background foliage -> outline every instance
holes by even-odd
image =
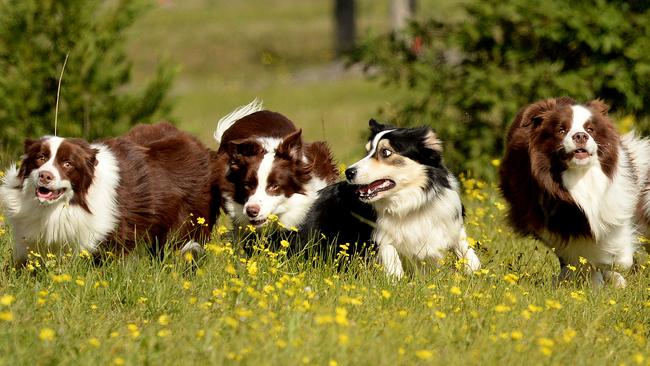
[[[158,117],[170,108],[165,97],[173,79],[174,70],[168,65],[159,66],[153,79],[138,91],[129,90],[131,66],[124,49],[125,31],[147,7],[145,2],[134,0],[122,0],[113,2],[36,0],[0,0],[0,143],[5,152],[14,152],[19,149],[23,138],[53,133],[57,83],[66,54],[70,54],[63,79],[60,101],[58,134],[92,139],[122,132],[132,125]]]
[[[608,102],[619,115],[629,115],[638,121],[637,129],[647,132],[650,126],[646,117],[650,106],[650,3],[645,1],[612,1],[512,0],[498,3],[470,0],[463,5],[466,16],[456,21],[434,20],[415,22],[402,34],[390,34],[373,38],[362,45],[351,56],[351,61],[363,63],[371,73],[388,84],[396,84],[409,91],[397,104],[395,110],[384,110],[384,116],[400,125],[431,124],[447,143],[446,160],[455,170],[470,170],[489,178],[493,173],[488,162],[502,153],[504,131],[518,109],[538,99],[565,95],[584,101],[598,97]]]

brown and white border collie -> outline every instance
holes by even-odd
[[[123,136],[90,144],[83,140],[48,136],[35,140],[25,140],[24,154],[19,168],[12,166],[8,171],[0,188],[0,193],[8,220],[13,225],[14,241],[14,262],[17,267],[26,262],[29,252],[53,252],[67,247],[77,252],[85,250],[92,253],[103,247],[116,253],[131,251],[138,241],[149,241],[154,250],[160,249],[171,235],[188,243],[184,249],[195,250],[199,242],[208,238],[219,208],[218,194],[213,198],[216,181],[213,177],[210,153],[198,140],[166,123],[153,125],[139,125]],[[201,217],[205,219],[204,225],[194,221]]]
[[[215,131],[215,138],[219,145],[218,153],[220,162],[227,167],[221,183],[221,189],[225,211],[231,216],[236,227],[251,224],[257,226],[265,225],[271,215],[277,216],[280,223],[288,227],[299,226],[316,198],[319,190],[338,180],[339,176],[328,147],[323,141],[303,144],[300,130],[286,117],[278,113],[264,110],[260,102],[255,100],[249,104],[239,108],[220,120]]]
[[[345,173],[348,181],[357,187],[357,193],[362,201],[371,204],[376,212],[377,221],[372,236],[378,247],[379,259],[388,274],[403,277],[402,257],[418,264],[423,261],[432,262],[443,258],[450,249],[462,261],[467,272],[472,272],[480,269],[480,262],[474,251],[468,244],[463,222],[463,209],[458,190],[458,183],[455,177],[445,166],[442,159],[442,143],[429,127],[411,128],[398,128],[381,124],[370,119],[371,136],[367,145],[368,155],[348,168]]]
[[[598,100],[579,105],[572,99],[563,97],[538,101],[520,110],[508,132],[505,153],[500,170],[500,186],[505,199],[510,203],[509,220],[518,233],[537,237],[557,254],[561,263],[560,281],[574,276],[575,268],[587,268],[593,285],[600,286],[606,281],[621,287],[627,283],[617,271],[629,269],[633,262],[633,254],[638,246],[638,235],[647,231],[650,220],[650,141],[638,138],[632,133],[620,137],[607,114],[609,106]]]

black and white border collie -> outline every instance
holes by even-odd
[[[324,142],[303,143],[300,130],[286,117],[278,113],[264,110],[261,102],[255,100],[249,104],[241,107],[221,119],[218,123],[214,136],[219,146],[218,153],[220,162],[225,168],[221,185],[224,208],[234,222],[235,226],[244,227],[249,224],[258,227],[267,223],[270,216],[275,215],[280,223],[287,227],[299,227],[316,198],[318,190],[339,180],[339,175],[328,147]]]
[[[95,253],[101,247],[116,254],[131,251],[139,241],[148,241],[154,250],[160,250],[170,236],[186,243],[185,249],[196,251],[199,242],[207,240],[218,213],[219,201],[210,153],[198,140],[166,123],[153,125],[139,125],[123,136],[90,144],[83,140],[48,136],[35,140],[25,140],[24,153],[20,167],[11,166],[0,187],[0,196],[9,222],[13,225],[14,241],[13,259],[16,266],[25,265],[30,251],[38,253],[55,252],[67,248],[77,252]],[[192,221],[201,217],[206,221],[202,224]]]
[[[556,252],[561,264],[559,281],[573,277],[575,273],[588,272],[593,285],[601,286],[605,281],[622,288],[627,283],[618,270],[628,270],[633,263],[633,255],[638,246],[638,236],[642,233],[648,234],[650,219],[650,141],[638,138],[632,133],[620,137],[608,115],[608,106],[597,99],[582,105],[570,98],[563,97],[538,101],[521,109],[508,131],[505,154],[500,167],[500,185],[503,195],[510,205],[509,220],[519,234],[535,236]],[[586,267],[589,271],[575,271]]]
[[[436,261],[443,258],[450,249],[464,263],[466,271],[471,272],[480,269],[480,262],[474,251],[468,244],[463,222],[463,209],[458,190],[458,182],[443,164],[441,142],[431,128],[395,128],[370,120],[371,135],[366,147],[368,155],[348,168],[345,173],[349,183],[358,186],[357,191],[361,200],[370,203],[376,211],[377,221],[372,236],[378,247],[378,256],[387,273],[399,277],[404,276],[400,256],[418,263]]]

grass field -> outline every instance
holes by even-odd
[[[485,267],[474,275],[463,275],[452,258],[427,272],[418,272],[398,281],[389,278],[372,262],[354,261],[347,272],[338,272],[335,262],[287,258],[284,252],[261,251],[249,257],[240,254],[239,245],[216,233],[214,239],[206,246],[208,255],[194,273],[178,252],[158,262],[145,254],[114,260],[97,267],[82,257],[47,257],[23,271],[7,270],[0,272],[0,365],[90,364],[95,365],[179,364],[368,365],[424,364],[539,365],[549,364],[594,365],[644,365],[649,364],[648,341],[650,306],[650,272],[643,257],[638,271],[627,274],[628,288],[593,290],[578,282],[555,286],[552,279],[559,266],[553,254],[535,242],[513,236],[503,221],[503,203],[491,186],[469,179],[464,182],[468,211],[467,228]],[[9,262],[10,233],[3,231],[0,237],[4,264]]]
[[[36,258],[26,270],[11,270],[11,227],[0,223],[0,259],[5,267],[0,272],[0,365],[173,365],[196,364],[298,365],[548,365],[650,365],[650,266],[646,255],[639,255],[639,268],[626,276],[628,288],[593,290],[581,282],[555,285],[553,279],[559,268],[555,255],[537,242],[514,236],[504,221],[504,203],[492,184],[463,178],[468,230],[484,268],[471,276],[462,273],[452,257],[429,271],[416,272],[399,281],[388,278],[376,264],[355,259],[347,272],[339,272],[334,261],[288,258],[284,252],[261,251],[246,257],[223,229],[216,230],[198,270],[192,271],[185,258],[173,251],[161,262],[141,253],[95,265],[87,258],[73,254]],[[285,113],[304,128],[307,139],[327,139],[340,161],[347,164],[360,156],[366,122],[380,107],[390,109],[393,96],[404,91],[383,89],[354,70],[344,71],[332,60],[330,1],[261,0],[237,1],[166,0],[155,6],[129,34],[129,54],[134,62],[134,84],[144,81],[161,58],[179,64],[179,75],[172,94],[176,105],[173,116],[180,126],[209,142],[217,119],[235,107],[260,96],[269,108]],[[360,1],[360,34],[373,34],[387,29],[387,2]],[[423,13],[444,17],[458,16],[454,1],[420,1]]]

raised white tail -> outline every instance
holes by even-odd
[[[256,98],[251,102],[244,106],[239,107],[227,115],[221,118],[218,123],[214,135],[215,140],[220,144],[223,136],[226,131],[236,122],[240,119],[253,113],[263,110],[263,102]]]

